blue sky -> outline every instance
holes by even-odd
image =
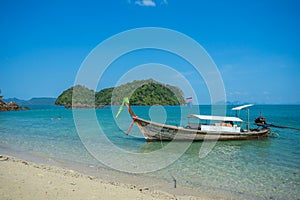
[[[202,45],[215,62],[222,76],[228,100],[233,101],[264,103],[300,103],[300,10],[300,1],[282,0],[242,1],[236,0],[202,1],[156,0],[80,1],[61,1],[57,0],[37,1],[28,0],[24,1],[6,0],[0,0],[0,88],[5,98],[14,97],[25,99],[33,97],[56,97],[64,90],[72,86],[81,64],[88,54],[101,42],[114,35],[126,30],[143,27],[161,27],[175,30],[187,35]],[[196,80],[190,68],[184,64],[176,66],[173,59],[167,61],[169,55],[157,55],[155,62],[160,62],[160,58],[164,59],[163,63],[167,63],[186,76],[192,83],[193,87],[198,88],[199,103],[209,103],[209,94],[202,83]],[[113,77],[119,72],[118,67],[112,67],[99,84],[99,88],[115,86],[116,81]],[[139,60],[139,64],[153,62],[144,52],[131,59]],[[127,59],[119,59],[120,66],[127,65],[129,71],[130,55]],[[186,96],[191,95],[186,90]],[[135,79],[143,79],[142,76]]]

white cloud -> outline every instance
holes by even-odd
[[[156,1],[152,0],[127,0],[127,1],[130,5],[133,1],[134,3],[135,4],[139,6],[152,7],[156,7],[158,2],[160,4],[162,5],[166,5],[168,4],[168,0],[159,0],[161,1],[155,0]]]
[[[140,6],[142,6],[155,7],[156,5],[156,3],[152,0],[136,0],[135,3],[136,4]]]
[[[162,4],[168,4],[168,1],[166,0],[162,0]]]

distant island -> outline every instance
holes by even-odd
[[[74,107],[83,108],[87,108],[94,107],[98,108],[109,105],[120,105],[124,97],[130,97],[130,101],[131,105],[181,105],[185,103],[185,102],[182,90],[177,87],[165,84],[160,83],[152,79],[146,80],[138,80],[115,87],[107,88],[97,92],[80,85],[77,85],[66,90],[62,92],[56,100],[54,105],[60,105],[64,106],[68,108]],[[73,99],[73,106],[72,101],[73,90],[76,90],[76,95]]]
[[[8,103],[9,102],[14,102],[21,106],[54,106],[54,104],[56,100],[56,98],[46,97],[35,97],[37,98],[32,98],[28,100],[23,100],[16,98],[11,98],[3,99],[4,101]]]
[[[33,98],[29,100],[23,100],[16,98],[11,98],[3,99],[3,96],[0,96],[0,111],[11,111],[28,110],[34,106],[54,106],[54,105],[56,98],[43,97],[39,98]]]

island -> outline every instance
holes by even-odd
[[[151,79],[146,80],[136,80],[132,82],[121,85],[116,87],[106,88],[96,92],[86,87],[81,85],[77,85],[70,88],[62,92],[55,101],[55,105],[61,105],[67,108],[101,108],[105,106],[114,105],[120,105],[125,97],[129,97],[131,105],[172,105],[183,105],[185,102],[183,93],[181,89],[177,87],[166,84],[161,83]],[[77,95],[73,97],[73,90],[77,90],[74,94]]]
[[[14,102],[18,104],[18,105],[23,107],[24,106],[54,106],[54,104],[56,100],[56,98],[48,97],[34,97],[28,100],[25,100],[17,98],[10,98],[2,99],[6,102]]]

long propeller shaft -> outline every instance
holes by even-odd
[[[269,127],[280,128],[284,128],[296,130],[300,130],[300,128],[286,126],[278,125],[272,124],[274,123],[268,124],[258,123],[254,123],[258,126],[264,126]]]

